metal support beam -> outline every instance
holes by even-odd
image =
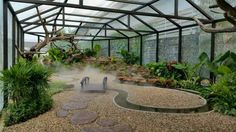
[[[127,46],[128,44],[127,49],[129,53],[130,51],[130,38],[127,38]]]
[[[128,36],[121,32],[119,31],[121,30],[116,29],[108,24],[106,25],[108,26],[122,35],[127,38],[128,38]],[[107,27],[106,30],[108,30]]]
[[[94,45],[94,40],[92,40],[91,43],[91,48],[93,51]]]
[[[143,36],[140,36],[140,65],[144,64],[143,63]]]
[[[36,7],[38,7],[42,4],[38,4],[36,5],[32,5],[24,8],[16,11],[15,13],[17,14],[22,13],[26,11],[30,10]]]
[[[178,19],[185,20],[194,21],[193,18],[189,17],[182,16],[166,15],[157,14],[153,13],[139,12],[124,10],[118,9],[106,8],[102,7],[88,6],[83,5],[83,6],[76,4],[63,3],[57,2],[42,1],[28,0],[8,0],[10,1],[17,2],[28,3],[35,4],[39,4],[52,5],[60,7],[68,7],[82,9],[98,11],[111,12],[116,13],[120,13],[134,15],[141,15],[145,16],[160,17],[167,18]],[[203,19],[199,19],[202,21],[207,21],[209,20]]]
[[[79,28],[77,27],[81,28],[96,29],[106,29],[103,27],[99,27],[85,26],[72,25],[64,24],[66,25],[60,24],[56,24],[54,25],[57,26],[61,26],[70,27],[74,27]],[[111,28],[105,28],[108,30],[112,30],[123,31],[127,31],[132,32],[132,30],[130,29],[115,28],[109,25],[106,25],[110,27]],[[28,24],[41,26],[42,24],[40,23],[28,22],[24,22],[20,24]],[[154,31],[140,30],[135,30],[138,32],[150,33]],[[47,22],[46,26],[53,26],[54,24],[48,23]],[[30,30],[32,30],[31,28],[26,30],[24,31],[26,32]]]
[[[203,15],[208,19],[212,21],[215,20],[213,18],[200,7],[195,3],[191,0],[185,0],[190,4],[196,9]]]
[[[182,60],[182,28],[180,28],[179,31],[179,37],[178,50],[178,62],[181,62]]]
[[[153,9],[153,10],[159,14],[165,15],[164,14],[164,13],[159,10],[152,5],[148,6]],[[167,20],[179,28],[181,27],[178,23],[173,20],[169,18],[166,18]]]
[[[134,32],[138,35],[143,35],[141,34],[137,31],[134,29],[129,26],[131,25],[128,25],[118,19],[117,20],[117,21],[126,27]],[[130,23],[130,22],[129,21],[129,23]]]
[[[178,8],[179,0],[175,0],[174,3],[175,5],[174,10],[175,12],[174,11],[175,16],[178,16]]]
[[[111,57],[111,40],[108,40],[108,56]]]
[[[20,26],[21,25],[17,24],[17,45],[18,49],[20,45]],[[20,53],[17,49],[17,60],[18,60],[20,56]]]
[[[159,60],[159,33],[157,33],[156,36],[156,62],[160,61]]]
[[[146,26],[152,30],[156,33],[158,32],[155,28],[151,26],[147,23],[138,17],[139,16],[131,15]]]
[[[83,23],[81,22],[79,25],[79,26],[76,31],[75,34],[75,36],[78,32]]]
[[[15,48],[16,42],[16,16],[12,16],[12,64],[14,65],[16,61],[15,57],[16,59],[16,46]]]
[[[106,1],[111,1],[116,2],[130,4],[141,5],[145,5],[146,3],[145,2],[131,1],[117,0],[108,0]]]
[[[211,44],[210,55],[210,59],[212,62],[215,58],[215,42],[216,34],[215,33],[211,33]],[[215,77],[213,73],[211,71],[210,74],[210,78],[214,83],[215,81]],[[214,22],[212,25],[212,28],[215,28],[216,26],[216,25]]]
[[[79,3],[82,7],[83,5],[83,0],[79,0]]]
[[[9,69],[8,68],[8,2],[4,0],[3,3],[3,70]],[[4,96],[4,106],[2,107],[6,108],[8,105],[8,90],[5,89],[3,92]],[[5,83],[4,86],[5,87],[6,87]]]

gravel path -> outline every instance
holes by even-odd
[[[75,88],[71,91],[65,91],[57,94],[53,96],[54,102],[55,100],[54,106],[50,111],[43,114],[37,117],[27,121],[23,123],[4,128],[4,131],[9,132],[15,131],[16,132],[26,132],[24,131],[33,132],[64,132],[93,131],[97,131],[93,129],[95,128],[99,131],[118,131],[123,132],[128,131],[143,132],[172,131],[174,132],[179,131],[183,132],[196,131],[210,132],[214,131],[219,132],[236,132],[236,118],[223,115],[218,113],[212,112],[193,114],[175,114],[144,112],[130,110],[118,107],[113,103],[113,97],[118,94],[113,91],[108,91],[105,93],[95,94],[97,93],[81,93],[79,90],[79,81],[72,81],[76,79],[78,80],[87,75],[91,77],[91,81],[96,82],[100,82],[105,75],[101,74],[97,71],[93,69],[87,68],[84,72],[76,71],[77,70],[69,71],[64,71],[58,74],[52,79],[61,80],[65,80],[69,83],[75,85]],[[76,109],[74,110],[69,110],[65,117],[58,117],[56,112],[60,111],[62,106],[66,103],[72,101],[86,102],[88,106],[84,109],[98,114],[97,119],[88,124],[76,124],[74,125],[70,123],[71,118],[73,114],[84,110]],[[177,102],[179,107],[185,105],[184,103],[178,103],[182,101],[181,96],[191,99],[191,103],[196,97],[190,97],[192,95],[182,95],[178,97],[173,97],[164,100],[164,94],[169,94],[174,92],[157,89],[156,93],[152,93],[152,89],[145,89],[150,96],[152,98],[163,103],[162,105],[166,105],[162,102],[169,102],[165,100],[169,100],[175,104],[168,103],[173,107]],[[138,88],[133,90],[130,85],[118,84],[112,81],[115,77],[107,74],[108,78],[108,87],[113,88],[119,88],[128,91],[132,93],[130,99],[134,99],[134,101],[138,102],[137,98],[133,97],[136,95],[143,99],[147,98],[142,89]],[[105,127],[98,125],[101,119],[105,119],[114,120],[116,125],[109,127]],[[162,96],[162,100],[155,98],[154,94],[160,96]],[[202,103],[198,98],[194,105],[197,105]],[[153,102],[145,100],[144,103],[149,104],[147,103],[153,104]],[[178,101],[172,101],[174,98],[178,99]],[[173,93],[179,93],[178,91]],[[194,104],[188,103],[192,105]]]

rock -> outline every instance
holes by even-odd
[[[83,132],[113,132],[111,129],[107,128],[91,127],[88,127],[84,128],[80,131]]]
[[[101,119],[97,121],[97,124],[103,127],[109,127],[113,126],[117,124],[117,121],[110,119]]]
[[[120,124],[118,125],[117,125],[111,128],[112,130],[112,132],[132,132],[132,130],[130,126],[126,124]]]
[[[68,115],[68,111],[66,111],[62,109],[58,111],[57,111],[56,115],[58,116],[56,117],[66,117]]]
[[[67,102],[69,103],[65,103],[62,107],[62,109],[67,110],[74,110],[83,109],[87,108],[87,104],[83,102]]]
[[[81,111],[76,113],[72,116],[72,117],[70,122],[75,125],[78,124],[86,124],[91,123],[97,119],[98,115],[98,114],[94,112],[85,111]]]

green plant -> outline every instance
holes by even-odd
[[[199,56],[199,61],[200,61],[198,65],[201,67],[201,66],[206,65],[208,69],[216,75],[222,75],[230,73],[236,71],[236,66],[235,68],[236,62],[236,54],[234,52],[228,51],[226,53],[218,55],[213,61],[210,61],[210,59],[208,55],[204,52]]]
[[[52,100],[48,94],[46,89],[48,88],[48,80],[51,74],[51,72],[46,68],[34,61],[29,61],[22,59],[20,59],[18,63],[13,66],[8,70],[2,71],[2,75],[0,78],[1,82],[2,80],[6,86],[2,89],[8,91],[9,97],[13,102],[13,104],[12,104],[7,108],[9,112],[6,116],[6,125],[9,125],[23,121],[39,114],[51,108],[52,104]]]
[[[133,64],[137,63],[137,62],[139,59],[138,55],[137,57],[132,51],[131,53],[125,50],[121,50],[121,51],[117,53],[120,54],[122,56],[123,60],[126,64]]]
[[[212,85],[212,86],[210,89],[211,93],[207,96],[208,101],[213,107],[213,109],[219,112],[230,115],[235,116],[236,116],[236,72],[232,72],[234,73],[227,74],[223,76],[218,80],[216,84]]]
[[[90,57],[95,57],[97,54],[98,53],[94,50],[87,48],[86,50],[85,48],[84,54],[85,56]]]
[[[61,62],[64,57],[64,55],[62,51],[60,50],[62,49],[56,48],[50,48],[48,51],[49,56],[52,60],[56,61]]]

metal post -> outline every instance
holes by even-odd
[[[127,49],[129,53],[130,51],[130,39],[128,37],[127,40],[128,44],[127,42],[128,46]]]
[[[178,51],[178,62],[181,62],[182,60],[182,28],[180,28],[179,31],[179,38]]]
[[[215,36],[216,34],[215,33],[211,33],[211,47],[210,56],[210,60],[213,61],[215,57]],[[210,78],[214,83],[215,81],[215,77],[213,73],[211,71],[210,74]],[[216,27],[216,23],[212,23],[212,28],[215,28]]]
[[[91,43],[91,48],[93,51],[94,44],[94,40],[92,40]]]
[[[108,40],[108,55],[110,58],[111,54],[111,40]]]
[[[12,24],[12,63],[14,66],[15,63],[15,59],[16,61],[15,57],[16,59],[16,47],[15,49],[16,41],[16,18],[14,15],[13,17],[12,21],[13,19]]]
[[[20,26],[21,25],[17,24],[17,45],[18,49],[20,45]],[[19,51],[17,49],[17,61],[19,59],[20,55]]]
[[[21,39],[22,43],[22,47],[20,48],[22,48],[22,52],[24,52],[24,48],[25,46],[24,41],[25,43],[24,37],[24,33],[22,29],[22,35],[21,33],[22,37],[22,41]]]
[[[156,62],[160,61],[159,60],[159,33],[157,33],[156,36]]]
[[[175,16],[178,16],[178,7],[179,1],[177,0],[175,0]]]
[[[7,10],[8,6],[8,1],[4,0],[3,3],[3,57],[4,55],[3,60],[3,68],[4,70],[8,69],[8,8]],[[6,108],[8,104],[8,90],[5,89],[3,92],[4,96],[4,108]],[[5,87],[6,87],[5,83],[4,86]]]
[[[140,36],[140,65],[142,65],[143,57],[143,36]]]

